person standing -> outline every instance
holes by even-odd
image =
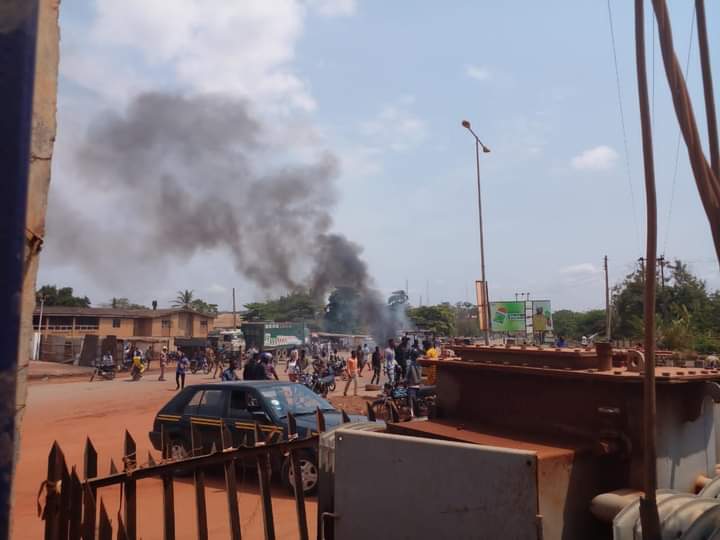
[[[416,402],[421,382],[421,374],[420,369],[415,360],[411,357],[407,365],[405,381],[408,389],[408,397],[410,408],[410,413],[411,419],[415,417]]]
[[[272,355],[269,353],[263,353],[262,358],[262,364],[264,371],[264,378],[267,380],[273,380],[271,379],[279,380],[276,370],[272,361]]]
[[[402,377],[405,377],[406,373],[407,365],[407,337],[403,337],[400,344],[395,348],[395,360],[399,366],[401,371]]]
[[[160,381],[165,381],[164,375],[168,360],[168,351],[166,346],[163,346],[161,351],[160,360],[160,375],[158,379]]]
[[[149,346],[146,350],[144,355],[145,359],[146,370],[149,371],[150,369],[151,360],[153,359],[154,351],[154,350],[153,346]]]
[[[357,396],[358,363],[357,352],[352,349],[350,358],[347,361],[346,370],[345,370],[348,377],[344,391],[343,395],[347,397],[347,392],[352,381],[354,389],[354,396]]]
[[[188,358],[186,354],[182,351],[178,351],[179,357],[176,363],[176,390],[184,388],[186,373],[188,367],[190,363]]]
[[[394,339],[388,339],[388,345],[384,352],[384,361],[386,374],[388,378],[388,383],[392,386],[396,385],[395,384],[396,379],[395,375],[397,363],[395,359],[395,344]]]
[[[372,354],[372,361],[371,359],[373,375],[371,379],[370,384],[380,384],[380,376],[382,367],[381,364],[381,354],[380,350],[378,346],[376,346],[374,351]]]

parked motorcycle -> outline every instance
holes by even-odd
[[[96,365],[94,370],[90,378],[91,383],[96,376],[100,377],[106,380],[114,380],[116,373],[116,369],[115,365]]]

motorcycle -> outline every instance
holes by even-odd
[[[142,375],[144,371],[144,364],[142,368],[138,368],[137,366],[133,365],[130,372],[132,380],[135,381],[139,381],[142,377]]]
[[[97,375],[98,376],[106,380],[114,380],[116,373],[116,367],[113,365],[96,365],[94,370],[90,378],[91,383]]]
[[[202,357],[204,358],[198,360],[194,358],[190,360],[190,370],[192,374],[198,373],[196,371],[202,370],[204,374],[209,374],[210,370],[210,367],[208,363],[206,358]]]

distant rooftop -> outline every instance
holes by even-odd
[[[202,313],[188,308],[142,309],[111,308],[99,307],[87,307],[45,306],[43,309],[43,316],[65,316],[88,317],[125,318],[153,318],[162,317],[180,312],[185,312],[209,318],[215,318],[213,314]],[[35,315],[39,315],[41,310],[37,307],[34,312]]]

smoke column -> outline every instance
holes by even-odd
[[[205,250],[221,248],[230,252],[236,270],[264,290],[307,288],[320,300],[337,286],[352,286],[360,291],[363,314],[377,339],[384,339],[394,332],[384,301],[373,287],[366,264],[361,258],[362,247],[333,232],[330,210],[337,202],[334,180],[338,174],[338,161],[329,153],[323,153],[306,162],[287,163],[287,150],[271,141],[269,130],[253,115],[247,102],[217,95],[191,97],[160,93],[146,93],[134,98],[123,115],[105,113],[92,124],[76,158],[86,188],[112,200],[118,212],[104,225],[86,223],[61,197],[51,208],[51,217],[60,231],[53,237],[54,250],[110,281],[128,280],[123,268],[118,269],[118,260],[129,261],[143,269],[171,264]],[[78,238],[85,239],[82,251],[78,244]]]

